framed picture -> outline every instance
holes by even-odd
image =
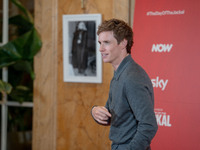
[[[63,63],[64,82],[73,82],[96,83],[101,83],[102,81],[102,62],[101,55],[99,51],[99,46],[97,37],[96,33],[98,27],[101,22],[102,19],[101,14],[82,14],[78,15],[63,15]]]

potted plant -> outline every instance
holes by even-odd
[[[34,21],[32,16],[30,12],[17,0],[10,0],[20,10],[20,14],[18,14],[9,18],[9,25],[14,31],[10,37],[9,41],[5,44],[0,47],[0,69],[7,66],[9,74],[8,79],[9,83],[6,83],[0,80],[0,88],[2,95],[6,93],[8,94],[8,99],[13,101],[17,101],[21,103],[25,101],[33,101],[33,81],[35,77],[33,66],[33,59],[40,49],[42,44],[40,37],[37,31],[34,26]],[[30,119],[32,119],[32,114],[29,110],[25,109],[21,109],[17,111],[16,110],[8,112],[8,132],[15,132],[29,130]],[[28,123],[23,120],[28,119]]]

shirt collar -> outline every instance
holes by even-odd
[[[121,74],[126,67],[132,59],[131,55],[130,54],[124,58],[120,64],[116,71],[114,71],[114,79],[117,80],[118,80]]]

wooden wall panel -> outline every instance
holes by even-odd
[[[113,75],[113,70],[110,64],[103,64],[103,83],[99,84],[88,83],[71,83],[63,82],[63,65],[62,17],[63,14],[83,14],[102,13],[103,20],[115,17],[127,20],[126,13],[122,12],[124,11],[128,13],[128,5],[124,4],[121,6],[122,2],[116,3],[120,0],[84,0],[84,9],[81,8],[81,0],[35,0],[35,18],[36,26],[42,36],[43,44],[42,51],[35,57],[35,65],[36,79],[34,85],[34,108],[33,139],[33,150],[88,150],[92,149],[99,150],[109,150],[111,144],[108,138],[109,131],[109,127],[101,126],[94,122],[90,114],[91,107],[96,104],[99,105],[104,105],[108,96],[110,81]],[[117,10],[118,8],[122,13],[114,14]],[[124,3],[129,1],[125,0]]]
[[[33,119],[33,150],[56,150],[56,127],[57,119],[56,121],[57,91],[57,44],[57,9],[56,5],[58,0],[35,0],[35,25],[42,38],[43,45],[41,50],[34,60],[34,66],[36,77],[34,83],[34,96]]]
[[[129,23],[129,12],[128,14],[130,7],[129,9],[130,1],[131,0],[119,0],[115,1],[115,0],[112,2],[114,3],[113,10],[113,17],[124,20],[125,22]]]
[[[112,67],[108,64],[103,64],[103,83],[101,84],[70,83],[63,83],[63,61],[58,61],[58,73],[59,71],[58,80],[58,112],[57,141],[57,150],[67,150],[65,149],[73,150],[71,149],[77,150],[81,149],[90,150],[88,149],[103,150],[110,149],[110,142],[108,138],[109,127],[103,127],[96,124],[93,120],[90,114],[90,111],[93,105],[98,104],[104,105],[107,99],[108,92],[109,88],[109,83],[111,78],[113,74]],[[101,13],[104,18],[112,18],[112,8],[113,6],[112,1],[102,0],[89,0],[85,1],[84,5],[84,9],[81,8],[81,0],[73,0],[66,2],[68,3],[66,6],[64,1],[60,1],[59,6],[59,21],[63,14],[79,14],[86,13],[90,14],[95,13]],[[63,54],[62,49],[62,38],[59,38],[58,53],[58,57],[61,58]],[[58,37],[62,37],[62,28],[59,28],[59,33]],[[62,25],[60,21],[58,26],[61,27]]]

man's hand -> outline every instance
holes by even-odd
[[[93,107],[92,111],[92,115],[95,120],[99,123],[104,125],[108,125],[109,123],[109,121],[108,121],[111,116],[111,115],[107,109],[103,106],[96,106],[94,107]]]

